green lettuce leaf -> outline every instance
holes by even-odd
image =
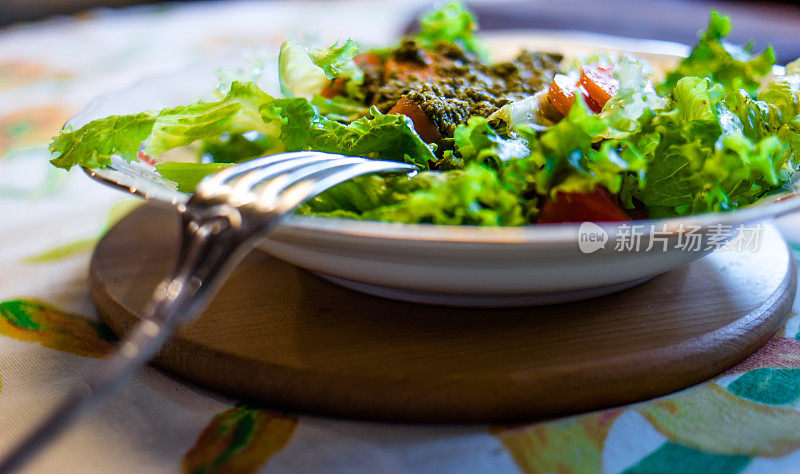
[[[788,171],[796,169],[800,163],[800,74],[790,74],[783,76],[778,76],[766,84],[760,91],[756,101],[743,91],[738,91],[727,96],[724,101],[725,108],[735,115],[741,124],[742,133],[751,140],[758,141],[771,136],[775,136],[788,146],[786,150],[786,159]]]
[[[111,155],[118,155],[129,161],[136,161],[142,143],[151,133],[156,120],[154,112],[144,112],[140,114],[124,116],[113,116],[93,121],[77,130],[65,130],[53,139],[49,147],[54,156],[50,163],[60,168],[69,169],[77,164],[93,168],[109,165]]]
[[[229,166],[229,163],[193,163],[171,162],[156,163],[156,169],[162,177],[176,183],[180,192],[193,193],[196,187],[204,177],[217,172]]]
[[[67,169],[75,165],[98,167],[108,165],[112,155],[117,154],[129,161],[137,160],[141,145],[146,144],[141,152],[154,158],[171,149],[189,144],[198,140],[218,137],[223,134],[236,134],[253,131],[278,140],[281,145],[272,152],[300,149],[307,140],[311,119],[315,114],[312,106],[304,99],[274,99],[251,83],[234,82],[228,94],[222,100],[209,102],[197,102],[189,105],[165,109],[160,112],[148,112],[127,116],[114,116],[93,121],[78,130],[61,132],[51,143],[50,149],[54,156],[51,162],[55,165]]]
[[[314,121],[310,129],[309,149],[325,152],[397,161],[403,161],[417,165],[420,169],[427,169],[430,163],[436,159],[431,147],[423,141],[415,131],[411,120],[403,115],[383,115],[374,107],[370,112],[373,117],[364,117],[346,125],[328,119],[320,118]]]
[[[607,133],[609,129],[603,117],[591,113],[581,99],[578,97],[568,115],[562,120],[543,134],[538,140],[528,140],[532,152],[530,160],[542,164],[542,169],[534,175],[535,188],[539,194],[554,197],[557,192],[574,193],[588,193],[594,191],[599,184],[614,194],[619,191],[624,174],[628,172],[639,172],[644,166],[644,160],[635,146],[626,141],[614,140],[606,140],[598,147],[594,146],[597,138]]]
[[[731,91],[743,88],[751,95],[755,95],[760,83],[760,79],[769,74],[775,61],[775,55],[771,47],[767,47],[760,55],[754,57],[748,50],[740,48],[725,42],[724,38],[730,34],[731,26],[729,18],[712,11],[707,30],[701,35],[700,40],[688,57],[682,60],[677,69],[669,73],[664,83],[660,84],[656,90],[663,95],[672,90],[680,78],[689,76],[708,77],[715,82],[722,84],[726,91]]]
[[[575,149],[585,149],[591,147],[592,143],[596,141],[598,137],[604,134],[608,129],[606,122],[601,116],[591,113],[580,96],[576,94],[576,99],[567,116],[554,126],[541,135],[540,141],[547,153],[552,156],[565,157]]]
[[[739,117],[741,104],[734,101],[737,96],[752,101],[747,95],[733,95],[728,99],[721,98],[721,88],[712,85],[707,78],[686,77],[678,80],[668,111],[647,114],[641,121],[642,133],[632,137],[632,141],[648,163],[631,195],[646,205],[652,218],[732,209],[750,204],[787,181],[790,175],[789,152],[785,143],[756,125],[747,128]]]
[[[482,57],[488,57],[488,50],[478,39],[475,35],[478,25],[472,13],[459,1],[452,1],[438,9],[427,12],[420,17],[420,30],[414,37],[420,42],[423,47],[432,48],[439,42],[447,42],[454,43],[465,49],[476,53]]]
[[[279,56],[279,79],[282,93],[288,97],[303,97],[310,99],[316,94],[320,93],[331,80],[338,78],[346,78],[355,83],[360,83],[363,78],[363,74],[360,68],[354,63],[353,58],[357,55],[359,47],[357,43],[348,39],[342,46],[337,43],[328,48],[320,50],[308,49],[291,40],[285,41],[281,46]]]
[[[423,172],[412,176],[402,175],[367,175],[358,177],[338,185],[313,198],[300,208],[299,212],[303,214],[311,214],[344,217],[360,218],[363,213],[374,210],[380,207],[394,205],[406,198],[412,192],[429,187],[430,181],[439,179],[438,173],[428,172]]]
[[[712,84],[708,78],[702,77],[685,77],[678,81],[673,91],[672,97],[676,107],[673,113],[678,115],[678,119],[684,122],[705,121],[715,121],[715,105],[719,103],[723,95],[722,88],[718,85]]]
[[[326,98],[316,94],[312,97],[311,104],[318,108],[319,114],[329,119],[348,123],[365,116],[369,113],[369,108],[365,106],[361,103],[347,97],[339,96],[331,98]]]
[[[476,116],[469,119],[467,123],[457,126],[454,135],[455,148],[459,154],[463,163],[475,162],[488,164],[495,169],[502,167],[504,162],[514,159],[524,158],[530,156],[530,151],[527,146],[526,141],[520,138],[504,138],[489,125],[489,120],[483,117]]]
[[[494,171],[476,163],[470,163],[462,170],[456,170],[446,173],[425,173],[423,188],[410,193],[396,204],[381,207],[363,213],[360,217],[364,219],[373,219],[409,223],[428,223],[448,225],[518,226],[528,223],[521,198],[507,189]]]
[[[724,109],[732,113],[743,134],[754,141],[767,136],[776,134],[778,130],[785,122],[781,108],[777,104],[751,98],[745,91],[736,91],[725,98]]]
[[[799,73],[777,77],[766,84],[758,93],[758,100],[766,104],[771,107],[775,107],[780,113],[782,121],[786,122],[791,120],[795,117],[800,114],[800,70]]]
[[[360,73],[360,70],[352,60],[359,53],[359,44],[349,38],[345,43],[339,46],[338,42],[326,49],[316,50],[310,50],[309,54],[314,64],[321,68],[328,79],[334,79],[340,77],[347,77],[351,78]]]
[[[330,217],[339,217],[409,223],[425,223],[457,225],[523,225],[529,222],[525,215],[525,209],[520,198],[505,188],[496,173],[482,165],[471,163],[465,169],[448,172],[422,172],[412,177],[400,176],[364,176],[339,185],[314,198],[299,209],[299,213]]]
[[[259,134],[248,133],[232,134],[223,133],[219,136],[205,139],[201,143],[201,149],[200,154],[202,162],[217,163],[236,163],[276,153],[284,148],[278,138]]]
[[[432,149],[417,135],[410,120],[402,115],[384,115],[374,109],[371,117],[363,117],[347,125],[318,115],[311,103],[303,98],[274,99],[253,85],[234,82],[226,98],[215,102],[198,102],[190,105],[130,116],[116,116],[94,121],[77,131],[66,131],[54,139],[51,148],[54,154],[53,164],[66,168],[78,164],[94,167],[108,165],[110,155],[119,154],[129,161],[136,160],[144,142],[143,152],[154,158],[171,149],[201,141],[206,160],[229,163],[286,151],[313,150],[414,163],[424,170],[435,158]],[[189,166],[168,168],[169,178],[179,183],[195,181],[194,168]],[[184,172],[188,173],[185,179],[178,176]]]
[[[263,122],[280,124],[280,132],[277,137],[283,146],[283,151],[296,151],[308,149],[308,143],[311,138],[311,124],[318,116],[315,110],[307,100],[302,98],[285,98],[276,100],[263,106],[260,110]]]
[[[783,174],[788,176],[800,166],[800,106],[797,101],[800,94],[800,88],[793,79],[800,79],[800,75],[787,78],[778,78],[767,85],[759,94],[759,100],[754,100],[745,93],[733,93],[724,100],[725,107],[741,122],[742,133],[751,140],[758,141],[773,136],[781,140],[787,147],[785,151],[785,163]]]
[[[158,157],[164,152],[178,147],[187,145],[201,139],[227,133],[231,134],[256,131],[268,136],[279,137],[285,120],[273,114],[276,100],[251,83],[234,82],[225,98],[216,102],[199,102],[194,104],[162,110],[157,116],[143,153],[153,157]]]
[[[666,99],[659,97],[650,84],[650,76],[647,72],[647,67],[641,60],[628,56],[623,56],[618,62],[613,65],[614,75],[619,82],[619,90],[604,106],[600,115],[609,126],[609,130],[602,138],[623,138],[639,130],[639,119],[646,110],[662,110],[666,105]]]
[[[567,117],[541,134],[520,124],[512,137],[504,138],[491,128],[487,119],[474,117],[456,129],[455,136],[456,149],[464,163],[481,163],[497,171],[500,181],[506,189],[519,196],[529,195],[531,190],[535,190],[536,194],[554,196],[557,192],[576,193],[593,192],[597,186],[602,186],[615,193],[620,190],[623,177],[626,173],[641,171],[644,166],[644,157],[631,143],[618,140],[607,140],[597,145],[598,138],[609,130],[604,118],[590,112],[580,98],[574,105]],[[536,203],[529,199],[524,199],[526,215],[531,216]]]
[[[523,206],[523,215],[530,219],[535,215],[537,203],[531,192],[539,195],[552,196],[559,192],[572,193],[586,193],[594,191],[597,186],[602,186],[614,193],[619,192],[625,173],[637,173],[644,168],[644,156],[630,143],[618,140],[607,140],[597,145],[598,137],[609,131],[605,119],[590,112],[579,98],[566,118],[542,133],[521,125],[517,127],[512,137],[504,138],[491,128],[487,119],[473,117],[464,125],[459,126],[455,133],[456,149],[465,164],[479,163],[496,170],[501,184],[507,190],[518,197]]]
[[[301,210],[305,213],[328,216],[386,220],[395,222],[482,225],[521,225],[531,221],[531,217],[537,213],[536,200],[523,197],[522,192],[529,187],[525,178],[510,183],[506,180],[511,174],[503,171],[511,163],[525,160],[530,154],[523,138],[504,138],[490,127],[486,118],[475,117],[456,128],[454,141],[459,158],[451,160],[459,168],[445,172],[423,172],[411,178],[395,177],[373,177],[342,184],[317,197]]]

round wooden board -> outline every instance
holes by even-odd
[[[782,325],[790,310],[796,287],[795,267],[789,251],[774,227],[765,226],[758,253],[717,252],[701,260],[655,278],[631,290],[587,301],[546,307],[489,310],[436,307],[386,300],[343,289],[256,250],[248,256],[200,319],[180,329],[154,362],[167,370],[212,389],[289,408],[325,414],[389,420],[430,421],[490,421],[530,419],[623,404],[658,396],[698,383],[736,364],[766,342]],[[93,256],[91,271],[92,294],[101,316],[118,335],[133,326],[158,281],[169,272],[177,250],[178,216],[173,212],[145,205],[122,220],[101,240]]]

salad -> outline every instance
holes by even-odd
[[[218,97],[172,108],[95,120],[76,130],[66,129],[51,141],[52,164],[67,169],[77,165],[92,168],[110,165],[112,156],[148,162],[182,191],[191,192],[202,177],[238,162],[279,152],[311,150],[414,163],[420,171],[411,175],[363,176],[330,189],[302,206],[298,214],[411,223],[516,226],[553,222],[606,221],[664,217],[729,210],[749,205],[789,184],[800,163],[800,60],[787,65],[785,75],[771,76],[775,55],[770,47],[759,54],[724,42],[731,29],[729,18],[714,13],[691,54],[660,79],[653,78],[645,61],[632,56],[600,54],[568,62],[558,53],[522,51],[510,62],[490,62],[487,49],[476,35],[477,21],[460,3],[453,2],[421,16],[419,32],[384,48],[363,48],[350,38],[324,49],[310,49],[290,40],[281,45],[278,68],[282,97],[273,97],[245,78],[221,81]],[[170,161],[168,151],[186,147],[193,152],[193,162]]]

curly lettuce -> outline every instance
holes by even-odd
[[[339,96],[328,98],[315,94],[311,100],[312,105],[316,107],[320,115],[324,116],[329,119],[347,123],[354,121],[369,114],[369,108],[362,103],[347,97]]]
[[[639,124],[638,119],[648,110],[662,110],[666,105],[667,99],[660,97],[650,84],[650,76],[647,65],[640,60],[629,56],[624,56],[614,64],[614,76],[619,82],[619,90],[604,106],[600,115],[609,126],[609,130],[604,134],[602,138],[623,138],[639,130]]]
[[[724,99],[720,85],[713,85],[709,78],[683,77],[676,83],[669,109],[659,114],[651,113],[642,120],[642,131],[631,140],[639,150],[643,150],[647,165],[637,189],[632,191],[633,196],[646,205],[652,218],[732,209],[753,203],[768,192],[788,181],[790,165],[787,145],[774,135],[749,132],[736,113],[742,114],[733,98]]]
[[[209,175],[213,174],[231,165],[231,163],[194,163],[172,162],[156,163],[156,169],[161,176],[166,179],[176,183],[179,191],[190,193],[193,192],[202,179]]]
[[[463,167],[463,163],[475,162],[480,163],[488,163],[496,169],[502,167],[504,162],[514,159],[524,158],[530,155],[530,151],[525,140],[521,138],[504,138],[490,126],[488,119],[481,117],[471,117],[466,124],[458,126],[454,133],[454,143]]]
[[[677,68],[668,74],[664,82],[657,87],[658,93],[665,94],[673,90],[680,79],[687,76],[706,77],[723,86],[726,91],[745,89],[751,96],[755,95],[762,78],[771,73],[775,58],[774,50],[769,46],[760,54],[755,56],[747,49],[730,44],[723,39],[733,31],[729,18],[712,11],[707,30],[701,35],[700,40],[688,57],[682,60]]]
[[[218,136],[223,133],[238,133],[255,130],[266,135],[280,137],[284,127],[289,121],[276,112],[276,99],[265,93],[253,84],[234,82],[228,94],[221,100],[209,102],[197,102],[193,104],[165,109],[159,112],[149,111],[134,115],[109,117],[92,121],[79,129],[62,131],[49,145],[54,157],[50,162],[59,167],[68,169],[76,165],[91,167],[108,166],[111,155],[118,155],[128,161],[137,161],[140,152],[154,158],[170,149],[186,145],[200,139]]]
[[[420,169],[427,169],[436,158],[430,146],[423,141],[415,131],[411,119],[403,115],[383,115],[374,107],[370,112],[372,117],[364,117],[346,125],[327,119],[321,118],[314,121],[311,126],[308,148],[313,150],[397,161],[403,161],[417,165]]]
[[[273,98],[250,83],[245,84],[234,82],[227,96],[219,101],[199,102],[185,106],[127,116],[114,116],[93,121],[78,130],[62,132],[51,144],[54,165],[67,169],[73,166],[102,167],[110,164],[110,157],[116,154],[129,161],[137,161],[142,153],[155,160],[166,151],[198,142],[204,143],[204,152],[216,161],[229,162],[286,151],[313,150],[413,163],[425,170],[435,158],[432,148],[415,133],[411,120],[401,115],[383,115],[374,108],[369,115],[346,125],[320,115],[311,103],[303,98]],[[197,162],[196,170],[210,169]],[[194,164],[188,164],[178,169],[187,170]]]
[[[375,219],[409,223],[427,223],[447,225],[518,226],[528,223],[520,197],[507,189],[497,174],[484,166],[476,164],[469,164],[462,170],[457,170],[446,173],[431,173],[420,178],[424,184],[420,189],[401,197],[396,204],[380,207],[363,213],[360,217],[364,219]]]
[[[359,87],[362,75],[354,60],[359,48],[352,40],[316,51],[287,40],[282,46],[279,67],[283,98],[273,97],[247,82],[231,82],[219,100],[199,101],[184,106],[96,120],[77,130],[65,130],[52,141],[53,164],[67,169],[75,165],[98,167],[108,165],[113,154],[130,161],[141,159],[164,160],[163,154],[176,148],[200,144],[197,163],[158,162],[155,169],[184,192],[191,192],[203,177],[240,161],[286,151],[311,150],[414,163],[421,171],[413,176],[364,176],[332,188],[309,201],[298,211],[305,214],[414,223],[515,226],[535,222],[540,209],[563,194],[589,194],[602,188],[614,195],[621,207],[646,209],[651,218],[728,210],[751,204],[789,182],[800,165],[800,61],[786,66],[787,74],[764,82],[774,60],[771,48],[756,57],[725,42],[731,22],[713,12],[708,28],[691,54],[657,88],[659,96],[650,84],[646,65],[633,57],[612,60],[619,89],[598,114],[591,112],[578,93],[568,115],[556,123],[538,115],[540,100],[547,100],[544,92],[505,105],[488,118],[475,116],[457,126],[454,135],[432,146],[419,138],[409,117],[371,110]],[[460,3],[453,2],[422,17],[416,40],[430,49],[443,40],[480,54],[486,52],[475,36],[476,20]],[[323,89],[333,87],[338,93],[332,98],[322,97]]]
[[[363,73],[353,60],[360,48],[356,42],[349,39],[342,46],[337,43],[326,49],[308,49],[292,40],[285,41],[281,46],[279,56],[279,80],[282,93],[288,97],[302,97],[310,99],[316,94],[320,93],[332,80],[339,78],[347,79],[358,84],[363,79]]]
[[[579,97],[567,116],[557,124],[542,134],[538,140],[528,140],[532,151],[531,159],[542,166],[541,170],[532,174],[536,191],[540,194],[554,197],[558,192],[571,193],[590,193],[599,185],[616,194],[620,189],[624,174],[630,172],[636,173],[642,170],[644,163],[637,149],[629,142],[618,140],[607,140],[597,146],[597,138],[606,134],[610,128],[606,119],[599,115],[592,114]]]
[[[413,36],[424,48],[434,48],[438,42],[447,42],[454,43],[468,51],[472,51],[482,57],[488,57],[488,50],[475,35],[479,25],[471,12],[460,1],[452,1],[439,8],[425,13],[419,18],[420,30]]]

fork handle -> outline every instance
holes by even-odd
[[[201,312],[233,269],[251,249],[256,232],[244,227],[236,209],[230,206],[202,209],[200,214],[183,212],[183,239],[179,256],[173,275],[161,283],[155,292],[152,302],[145,312],[147,316],[133,328],[110,357],[103,362],[99,368],[74,389],[47,418],[21,441],[0,463],[0,474],[15,472],[40,449],[70,426],[72,422],[96,408],[128,380],[159,351],[176,327]]]

